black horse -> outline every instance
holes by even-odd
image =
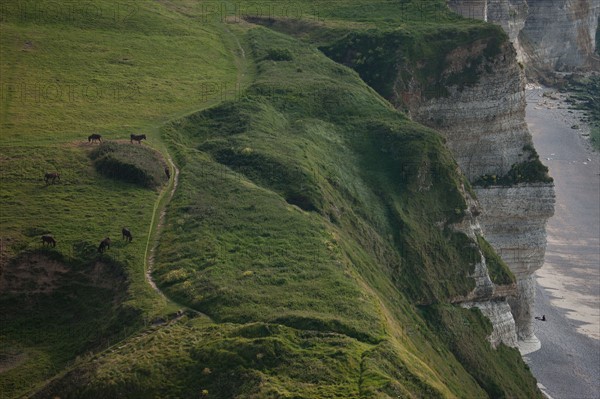
[[[88,142],[89,142],[93,143],[97,141],[101,143],[102,141],[102,136],[99,134],[93,134],[89,136],[88,137]]]
[[[43,235],[41,238],[42,242],[45,247],[46,243],[48,246],[53,245],[51,246],[56,247],[56,240],[50,235]]]
[[[130,140],[133,145],[134,140],[138,142],[138,144],[141,144],[141,140],[145,140],[147,139],[145,134],[138,135],[132,134],[130,136]]]
[[[170,170],[169,168],[165,166],[164,169],[164,171],[167,177],[167,179],[170,179]]]
[[[101,241],[99,247],[98,246],[98,251],[99,253],[103,253],[105,250],[110,248],[111,241],[109,237],[107,237]]]
[[[46,172],[45,175],[44,179],[47,185],[51,180],[54,185],[56,179],[58,179],[60,182],[60,177],[59,173],[55,172]]]
[[[122,228],[122,239],[126,239],[128,242],[132,242],[133,237],[129,229],[125,228]]]

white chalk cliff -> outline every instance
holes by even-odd
[[[507,33],[517,52],[517,59],[525,63],[532,73],[542,74],[554,71],[567,72],[571,71],[596,69],[600,68],[600,59],[595,52],[596,47],[595,36],[600,15],[600,1],[596,0],[448,0],[449,7],[465,17],[480,19],[501,25]]]
[[[535,292],[533,273],[543,265],[546,243],[546,234],[545,227],[547,219],[554,214],[554,191],[552,185],[541,183],[529,184],[520,184],[510,187],[493,187],[476,189],[479,201],[484,211],[480,218],[482,227],[487,239],[509,266],[517,280],[517,293],[508,298],[517,329],[517,335],[520,341],[535,341],[532,325],[533,316],[532,312]]]
[[[475,269],[472,276],[476,283],[475,289],[465,297],[455,298],[453,302],[467,308],[478,307],[484,315],[490,319],[493,327],[493,331],[489,339],[494,348],[501,343],[513,347],[518,347],[516,324],[507,300],[508,296],[516,296],[517,292],[516,284],[504,285],[499,286],[493,283],[489,274],[485,255],[480,251],[479,258],[475,260]],[[453,228],[464,233],[473,240],[477,242],[477,235],[483,237],[484,233],[479,222],[479,218],[475,215],[481,211],[479,203],[464,192],[468,207],[465,217],[459,224],[455,224]]]
[[[451,9],[464,16],[483,20],[500,25],[508,35],[515,49],[515,60],[525,65],[528,74],[535,78],[546,77],[556,72],[600,70],[600,59],[595,51],[597,45],[595,41],[600,17],[600,0],[449,0],[448,4]],[[534,280],[532,275],[543,263],[546,242],[545,227],[546,220],[553,214],[554,194],[552,187],[547,184],[523,184],[512,187],[476,188],[483,212],[480,220],[487,239],[510,267],[517,279],[517,294],[508,297],[519,340],[530,350],[538,346],[531,324],[534,295]],[[513,149],[519,149],[518,140],[529,140],[529,134],[515,126],[523,122],[524,111],[523,90],[512,90],[502,93],[488,90],[489,96],[484,100],[486,104],[494,104],[498,113],[495,117],[483,112],[477,112],[482,118],[482,122],[497,118],[503,114],[508,123],[493,123],[495,127],[486,127],[471,121],[475,116],[463,121],[471,128],[481,132],[476,137],[494,136],[494,131],[501,134],[495,141],[513,142]],[[494,169],[501,175],[510,161],[510,150],[498,148],[496,152],[484,146],[478,151],[466,152],[466,147],[477,139],[465,139],[460,120],[451,120],[443,130],[448,134],[451,146],[462,159],[462,165],[470,179]],[[429,104],[424,108],[418,106],[414,115],[420,120],[432,111]],[[513,80],[513,84],[523,86],[523,75],[514,71],[503,71],[522,78]],[[480,168],[464,160],[470,156],[484,163]],[[464,100],[465,93],[461,93],[455,99],[466,106],[469,101]],[[504,99],[514,103],[512,107],[504,108],[500,105]],[[477,87],[473,87],[469,95],[476,96]],[[474,106],[479,110],[483,103],[479,102]]]
[[[510,170],[512,165],[528,159],[532,142],[525,120],[525,82],[524,73],[516,59],[516,52],[510,42],[505,42],[498,53],[484,59],[477,69],[477,83],[467,86],[450,86],[446,95],[430,98],[423,96],[397,96],[409,100],[398,105],[409,112],[412,118],[443,133],[461,168],[470,181],[474,182],[483,175],[503,176]],[[490,338],[493,344],[501,341],[508,345],[513,345],[517,339],[522,343],[538,342],[532,331],[532,312],[534,297],[532,274],[543,265],[546,242],[545,223],[554,213],[554,192],[552,183],[522,183],[509,187],[495,186],[474,188],[482,211],[477,219],[483,233],[486,238],[511,269],[517,280],[516,287],[497,288],[494,295],[477,295],[464,301],[462,306],[477,306],[491,319],[495,331]],[[483,56],[488,43],[478,40],[465,47],[450,50],[446,57],[449,71],[444,71],[441,75],[460,72],[461,68],[467,69],[472,61]],[[414,82],[407,83],[398,79],[397,92],[416,86]]]

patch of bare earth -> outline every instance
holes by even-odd
[[[79,272],[74,272],[61,262],[48,258],[45,254],[35,253],[30,253],[8,262],[0,262],[0,293],[5,294],[27,295],[38,294],[50,294],[68,282],[78,281],[83,284],[98,288],[118,291],[126,290],[125,276],[106,263],[95,261]]]
[[[1,374],[11,369],[15,368],[27,360],[27,354],[19,351],[15,349],[10,348],[6,350],[0,350],[0,374]]]
[[[67,267],[60,262],[49,259],[46,256],[38,254],[29,254],[10,262],[3,262],[0,266],[0,292],[12,294],[45,294],[53,292],[58,286],[62,276],[68,272]]]

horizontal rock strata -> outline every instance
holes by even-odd
[[[518,53],[518,60],[526,63],[533,74],[544,74],[555,71],[567,71],[600,69],[600,59],[596,52],[595,36],[600,14],[600,2],[591,0],[449,0],[448,4],[451,9],[465,17],[484,20],[501,25],[508,34]]]
[[[486,59],[477,71],[477,83],[463,87],[448,87],[446,93],[429,99],[424,96],[404,95],[409,101],[397,105],[408,110],[412,118],[443,133],[461,168],[472,183],[485,174],[501,176],[506,174],[513,164],[526,161],[531,153],[527,148],[532,148],[531,136],[525,122],[524,74],[516,59],[516,52],[510,43],[505,43],[498,55]],[[515,291],[508,288],[493,290],[490,296],[483,279],[476,277],[478,294],[464,299],[469,306],[478,306],[494,323],[494,333],[490,338],[493,343],[502,342],[509,344],[513,343],[511,322],[506,321],[513,317],[517,338],[522,341],[536,340],[533,334],[531,309],[533,308],[534,295],[532,274],[543,264],[546,242],[545,226],[554,209],[554,193],[552,184],[531,183],[505,187],[475,188],[481,207],[481,214],[478,219],[485,237],[511,269],[517,280]],[[455,73],[460,64],[460,51],[470,53],[470,59],[476,59],[477,51],[484,52],[485,48],[475,41],[470,48],[450,51],[447,56],[447,63]],[[508,304],[500,299],[503,293],[508,299]],[[465,59],[462,67],[468,68],[469,60]]]
[[[509,302],[515,321],[519,340],[526,340],[535,339],[531,323],[534,298],[534,284],[533,273],[543,265],[546,245],[546,233],[545,228],[547,219],[553,215],[554,209],[554,190],[552,184],[520,184],[513,187],[499,187],[479,188],[475,189],[483,211],[479,219],[486,238],[512,270],[517,280],[517,294],[509,297]]]

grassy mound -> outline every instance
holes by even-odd
[[[504,347],[507,356],[499,358],[486,340],[490,326],[482,322],[474,323],[471,337],[486,354],[484,362],[500,362],[490,371],[471,369],[480,366],[453,353],[450,342],[441,342],[413,305],[432,306],[466,294],[475,287],[471,275],[479,243],[451,230],[451,224],[462,220],[466,204],[461,187],[465,183],[440,136],[398,114],[358,78],[357,74],[327,59],[312,48],[261,28],[250,30],[245,40],[250,43],[258,72],[255,82],[238,101],[227,103],[169,124],[164,132],[173,142],[181,167],[181,183],[169,209],[167,225],[157,255],[156,280],[167,294],[211,317],[225,337],[217,342],[230,353],[244,342],[225,334],[226,326],[267,325],[282,349],[289,345],[287,331],[305,335],[330,334],[350,341],[335,348],[344,361],[328,368],[329,372],[312,378],[312,355],[330,351],[330,342],[298,356],[289,350],[285,356],[251,346],[272,360],[267,363],[227,356],[228,367],[236,371],[239,397],[312,397],[393,397],[397,396],[434,397],[484,397],[495,389],[508,394],[514,361],[519,361],[518,351]],[[523,366],[518,372],[524,386],[516,389],[520,397],[536,396],[535,382]],[[293,63],[274,62],[264,55],[274,48],[287,48],[293,55]],[[224,382],[212,386],[195,383],[196,390],[208,389],[209,395],[226,397],[232,393]],[[305,207],[290,201],[290,193],[301,193]],[[211,350],[198,349],[198,356],[208,360]],[[288,358],[285,370],[274,359]],[[298,363],[306,366],[306,373],[295,372]],[[91,378],[97,378],[99,371],[90,371]],[[360,373],[353,365],[360,359]],[[183,139],[188,149],[176,144]]]
[[[136,184],[142,187],[151,188],[155,188],[161,186],[167,179],[165,172],[166,165],[160,154],[155,151],[139,145],[123,144],[112,142],[108,142],[102,144],[90,153],[90,157],[94,162],[94,166],[98,172],[107,177],[127,182]]]
[[[224,325],[218,327],[209,325],[203,320],[194,319],[169,326],[132,339],[126,346],[117,350],[114,355],[101,359],[93,365],[86,365],[64,379],[71,382],[75,377],[79,382],[76,387],[67,387],[60,381],[49,386],[36,397],[47,397],[57,393],[68,393],[61,398],[100,398],[122,396],[133,398],[164,397],[209,398],[258,397],[267,398],[299,396],[320,398],[343,393],[346,398],[357,397],[358,391],[355,381],[360,373],[361,357],[364,345],[339,335],[300,331],[277,325],[257,323],[244,326]],[[129,371],[132,366],[137,372],[137,377]],[[151,350],[159,344],[161,351]],[[342,374],[346,376],[345,380],[339,379]]]

